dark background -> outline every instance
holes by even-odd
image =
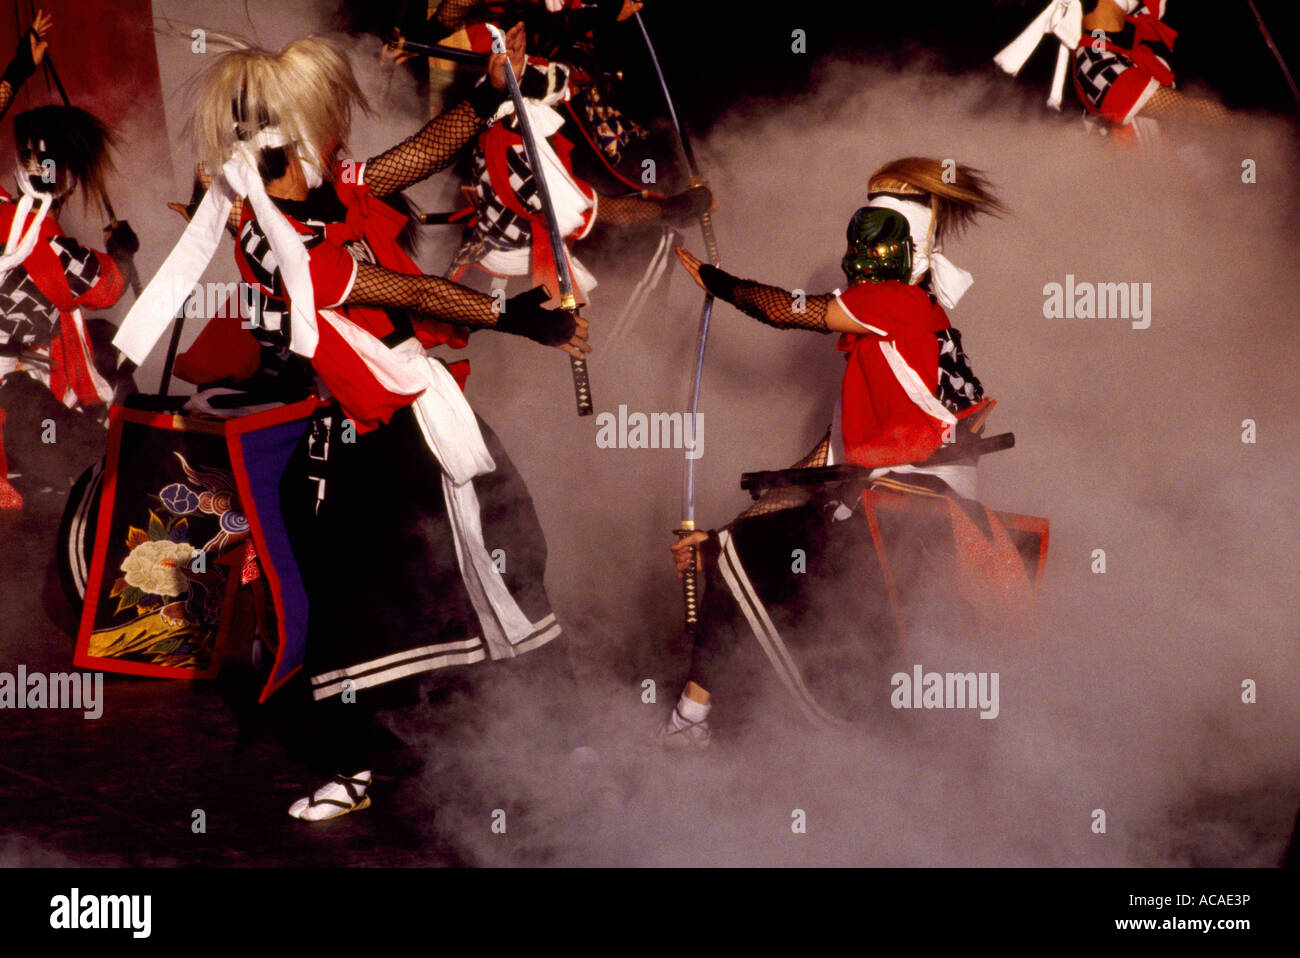
[[[902,4],[827,2],[764,4],[690,0],[647,0],[642,16],[654,40],[684,121],[693,132],[702,133],[723,114],[748,100],[799,96],[814,87],[821,62],[829,58],[901,65],[919,58],[930,58],[939,73],[998,72],[991,59],[1040,12],[1048,0],[977,2],[946,0]],[[1174,66],[1180,87],[1195,86],[1211,91],[1232,108],[1294,114],[1297,105],[1246,0],[1172,0],[1165,21],[1179,31]],[[604,34],[601,53],[626,72],[622,96],[636,117],[662,112],[662,104],[636,24],[629,20]],[[343,1],[339,18],[355,32],[382,31],[386,25],[407,22],[407,33],[415,33],[423,3]],[[1296,11],[1295,0],[1256,0],[1256,5],[1293,73],[1300,52],[1290,18]],[[1022,72],[1021,82],[1046,94],[1055,58],[1055,43],[1044,42]],[[805,30],[807,53],[800,55],[791,52],[791,35],[795,29]],[[1066,108],[1079,108],[1067,82]],[[685,75],[699,78],[691,88],[676,80]]]

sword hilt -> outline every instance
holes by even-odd
[[[570,356],[571,368],[574,384],[578,416],[588,416],[593,414],[594,410],[586,360]]]
[[[690,546],[688,564],[682,578],[682,583],[685,612],[684,622],[687,633],[694,634],[698,619],[698,546]],[[680,540],[690,535],[695,531],[694,522],[685,519],[680,527],[674,531]]]
[[[711,264],[716,267],[720,266],[720,255],[712,223],[711,211],[705,210],[699,215],[699,219],[708,257]],[[704,186],[704,179],[696,174],[690,181],[690,187]]]
[[[571,370],[574,382],[577,410],[579,417],[594,414],[594,409],[586,359],[571,356]],[[571,313],[577,318],[577,303],[575,294],[570,291],[562,295],[560,305],[562,310]]]
[[[706,211],[700,215],[700,222],[708,258],[711,264],[716,267],[720,266],[720,254],[712,224],[712,219],[710,211]]]

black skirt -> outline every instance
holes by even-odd
[[[305,668],[315,700],[325,700],[354,692],[358,701],[377,706],[412,697],[420,679],[447,668],[484,662],[491,658],[461,575],[442,487],[440,466],[427,446],[412,409],[408,406],[375,431],[348,437],[339,414],[330,417],[328,463],[310,460],[305,446],[291,464],[280,489],[296,557],[301,565],[311,606]],[[490,428],[478,421],[496,470],[474,480],[486,546],[533,630],[515,645],[517,655],[536,649],[561,635],[544,588],[546,545],[527,488]]]
[[[869,530],[860,505],[845,519],[834,518],[839,503],[813,502],[803,506],[737,520],[723,530],[707,551],[705,593],[692,663],[691,679],[721,698],[747,700],[755,668],[765,668],[789,694],[794,711],[815,727],[826,728],[861,721],[879,698],[868,692],[886,686],[890,663],[898,648],[898,632]]]

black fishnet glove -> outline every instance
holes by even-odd
[[[713,206],[713,197],[707,186],[697,186],[673,196],[660,199],[635,195],[616,197],[600,196],[597,217],[600,224],[621,227],[664,221],[676,226],[686,225]]]
[[[498,311],[495,299],[441,277],[403,274],[370,264],[359,264],[356,280],[345,303],[402,309],[448,323],[474,329],[492,329],[526,337],[548,346],[561,346],[573,338],[577,324],[573,316],[565,311],[544,309],[540,306],[550,298],[546,288],[541,286],[508,299]]]
[[[468,24],[475,9],[486,6],[486,0],[443,0],[435,12],[432,18],[449,33],[454,33]]]
[[[766,324],[780,329],[797,328],[826,333],[831,332],[826,320],[827,309],[834,296],[827,294],[802,297],[802,301],[790,292],[779,288],[737,278],[711,265],[705,264],[699,268],[700,278],[707,290],[717,298],[730,303],[746,314]]]
[[[658,222],[662,216],[660,203],[656,200],[636,195],[613,197],[601,195],[598,201],[597,212],[597,221],[603,225],[622,227]]]
[[[32,30],[28,29],[20,35],[14,56],[0,78],[0,117],[6,113],[18,90],[35,71],[36,65],[32,54],[31,45]]]
[[[450,165],[460,150],[485,127],[487,118],[494,113],[504,94],[483,82],[467,100],[435,117],[418,132],[390,149],[366,162],[364,180],[374,195],[382,197],[401,191]]]
[[[577,322],[573,315],[565,311],[543,309],[542,305],[551,297],[545,286],[539,286],[506,300],[494,329],[501,332],[524,336],[546,346],[559,346],[571,341],[577,328]]]
[[[787,486],[769,490],[751,506],[736,518],[740,519],[769,514],[804,505],[812,498],[811,487]],[[823,467],[827,464],[831,442],[829,429],[820,441],[803,457],[788,468],[799,469]]]
[[[139,251],[139,239],[126,220],[116,221],[106,228],[106,251],[113,259],[122,259],[130,257]]]

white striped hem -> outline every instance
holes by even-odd
[[[341,693],[348,682],[353,691],[384,684],[408,676],[458,665],[474,664],[486,660],[488,653],[481,637],[411,649],[345,668],[313,676],[311,680],[313,700],[321,700]],[[561,634],[562,629],[552,613],[533,625],[532,631],[512,643],[516,654],[523,654],[544,645]]]
[[[755,636],[781,682],[791,694],[806,719],[817,729],[844,728],[850,724],[831,715],[819,705],[806,685],[784,642],[749,580],[739,559],[729,529],[720,533],[721,556],[719,567],[725,581],[746,618]]]

